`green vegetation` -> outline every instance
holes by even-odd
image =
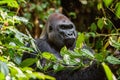
[[[38,21],[39,18],[41,23],[39,25],[42,29],[43,28],[47,18],[48,18],[48,15],[54,12],[60,12],[61,8],[60,4],[60,0],[36,0],[36,2],[32,1],[18,0],[1,0],[0,3],[0,79],[2,80],[9,79],[9,78],[13,80],[23,80],[36,79],[36,78],[44,80],[46,79],[55,80],[55,78],[48,75],[46,75],[41,72],[37,72],[33,69],[29,67],[31,65],[36,62],[39,69],[44,72],[47,72],[49,68],[53,68],[55,72],[56,71],[60,71],[68,67],[61,65],[63,64],[67,64],[71,66],[67,66],[72,69],[83,68],[89,66],[95,60],[99,63],[97,64],[102,64],[103,67],[109,80],[111,80],[120,79],[120,68],[118,68],[116,74],[118,74],[118,77],[114,76],[109,67],[107,64],[110,63],[116,66],[120,65],[120,57],[118,56],[114,56],[116,52],[116,51],[120,51],[120,29],[118,24],[118,29],[116,26],[114,22],[112,22],[112,15],[107,15],[107,11],[105,10],[106,8],[110,10],[115,16],[116,20],[120,20],[120,1],[116,0],[113,4],[113,0],[99,0],[97,1],[97,6],[93,6],[99,10],[97,11],[102,11],[103,15],[98,16],[97,15],[95,20],[89,27],[89,32],[78,32],[78,36],[76,44],[76,48],[72,51],[67,50],[65,46],[61,51],[61,55],[63,56],[63,60],[58,61],[55,56],[47,52],[41,53],[38,56],[46,58],[48,61],[44,67],[42,67],[38,59],[29,58],[22,62],[21,61],[21,57],[23,54],[23,52],[32,52],[38,48],[34,45],[34,39],[32,38],[33,34],[35,38],[39,36],[39,34],[35,33],[34,35],[33,27],[35,30],[38,29]],[[82,46],[84,42],[88,45],[93,48],[96,54],[92,54],[91,52],[86,49],[81,49]],[[30,48],[26,47],[26,45],[29,41],[31,43],[31,47]],[[91,60],[86,64],[85,65],[84,60],[89,58]],[[74,12],[69,13],[74,16],[74,19],[76,17],[76,13]],[[93,0],[89,1],[94,4],[96,4]],[[105,32],[104,34],[105,30],[109,30],[106,33]],[[79,65],[77,66],[72,66],[74,65]],[[92,44],[91,41],[91,37],[92,39]],[[27,5],[25,4],[29,4],[29,6]]]

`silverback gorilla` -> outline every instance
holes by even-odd
[[[43,52],[49,52],[54,54],[57,58],[58,59],[62,59],[61,54],[60,56],[60,51],[63,46],[64,46],[68,47],[66,48],[72,50],[76,47],[75,46],[77,35],[77,33],[75,29],[75,25],[65,16],[59,13],[54,13],[50,15],[45,26],[45,27],[42,32],[40,38],[35,41],[35,43],[40,51]],[[105,74],[103,69],[102,66],[99,65],[99,66],[95,63],[88,67],[81,70],[79,69],[72,71],[74,70],[67,69],[62,71],[56,72],[58,73],[52,72],[54,73],[47,73],[52,76],[53,76],[58,80],[105,80]],[[23,58],[22,56],[22,60],[35,56],[31,54],[24,53]]]

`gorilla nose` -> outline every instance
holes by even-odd
[[[72,32],[67,32],[65,37],[68,38],[75,38],[75,34],[72,30]]]
[[[69,33],[66,35],[71,36],[74,34],[69,32]]]

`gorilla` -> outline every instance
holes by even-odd
[[[60,51],[62,47],[66,46],[68,48],[66,49],[73,50],[75,47],[77,35],[77,33],[75,27],[75,26],[67,17],[62,14],[58,13],[54,13],[50,15],[46,23],[45,27],[42,32],[40,38],[35,40],[35,43],[38,48],[41,52],[49,52],[53,54],[57,57],[58,60],[62,59],[62,56],[60,55]],[[79,69],[73,70],[67,69],[57,72],[47,73],[50,75],[55,77],[56,79],[57,80],[106,80],[104,71],[101,65],[96,65],[98,64],[94,63],[93,64],[88,67],[87,67],[83,69]],[[34,57],[35,57],[34,55],[26,53],[24,53],[22,59],[23,60],[27,58]],[[37,54],[36,52],[35,54]]]
[[[61,58],[60,53],[59,53],[62,47],[66,45],[67,48],[71,50],[73,50],[75,46],[75,42],[77,37],[77,32],[76,32],[74,24],[66,17],[64,15],[57,13],[53,13],[55,14],[50,15],[46,24],[46,25],[41,34],[40,39],[37,39],[36,41],[37,45],[41,52],[47,51],[53,53],[56,57],[60,59]]]

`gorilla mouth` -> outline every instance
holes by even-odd
[[[67,48],[72,47],[75,41],[75,38],[68,38],[64,40],[65,44],[65,45]]]

